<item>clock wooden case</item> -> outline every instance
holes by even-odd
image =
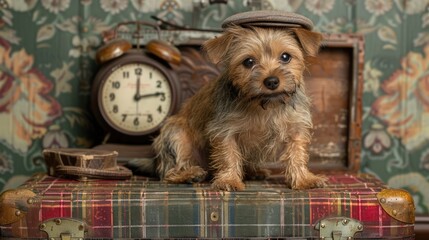
[[[158,131],[162,122],[178,108],[178,102],[180,98],[180,92],[176,74],[172,73],[172,69],[167,65],[162,63],[147,55],[143,50],[133,49],[118,58],[107,63],[100,68],[94,81],[92,94],[93,110],[99,121],[107,131],[111,134],[111,138],[120,142],[139,143],[147,142],[150,136]]]
[[[92,109],[97,120],[106,132],[106,142],[126,144],[149,144],[154,135],[158,132],[164,120],[178,109],[181,96],[181,92],[175,69],[176,65],[180,64],[181,56],[177,48],[159,40],[150,41],[143,49],[138,45],[133,48],[131,43],[123,39],[115,38],[98,50],[97,57],[100,67],[95,77],[92,88]],[[121,24],[142,24],[156,27],[156,25],[144,22],[127,22]]]

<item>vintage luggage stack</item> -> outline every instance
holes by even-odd
[[[271,238],[296,239],[414,239],[414,205],[411,196],[404,190],[390,189],[373,176],[358,173],[360,160],[363,51],[363,38],[353,35],[326,35],[324,45],[319,56],[320,61],[311,65],[306,81],[313,100],[314,134],[311,150],[310,166],[313,170],[327,175],[330,179],[326,188],[297,191],[286,188],[281,179],[274,176],[268,180],[246,181],[246,191],[229,192],[211,190],[209,183],[193,184],[166,184],[153,179],[134,176],[126,180],[108,179],[75,179],[56,177],[41,173],[36,175],[19,188],[2,193],[0,197],[0,237],[7,239],[143,239],[176,238],[208,238],[212,239],[227,238],[266,239]],[[192,51],[195,56],[196,52],[182,46],[181,51]],[[276,165],[269,165],[270,169],[276,174]],[[205,73],[194,73],[199,77]]]

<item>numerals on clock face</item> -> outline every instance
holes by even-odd
[[[115,126],[114,127],[136,134],[142,133],[150,130],[156,127],[165,119],[169,112],[172,104],[171,87],[166,77],[160,70],[149,65],[138,63],[130,63],[122,66],[114,70],[107,79],[101,90],[101,102],[104,113]]]

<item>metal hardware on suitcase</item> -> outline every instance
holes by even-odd
[[[247,238],[352,239],[388,239],[392,238],[405,239],[413,239],[414,206],[411,196],[403,190],[389,189],[371,175],[334,175],[329,177],[329,187],[302,191],[294,191],[286,188],[280,179],[246,182],[247,190],[240,192],[211,191],[209,184],[179,185],[165,184],[147,179],[135,178],[128,180],[103,180],[81,181],[51,177],[44,174],[35,176],[25,184],[17,189],[4,192],[0,197],[0,237],[5,238],[63,239],[98,238],[116,239],[155,238]]]

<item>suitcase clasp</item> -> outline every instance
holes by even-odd
[[[320,239],[329,240],[340,240],[345,239],[349,240],[353,239],[355,234],[358,232],[363,231],[363,224],[359,221],[355,219],[343,217],[333,217],[329,218],[325,218],[321,220],[316,224],[315,229],[320,231],[319,235]]]
[[[57,240],[83,240],[85,232],[85,222],[74,219],[68,218],[52,218],[54,219],[49,219],[40,224],[39,227],[40,230],[46,232],[48,235],[48,239]]]

